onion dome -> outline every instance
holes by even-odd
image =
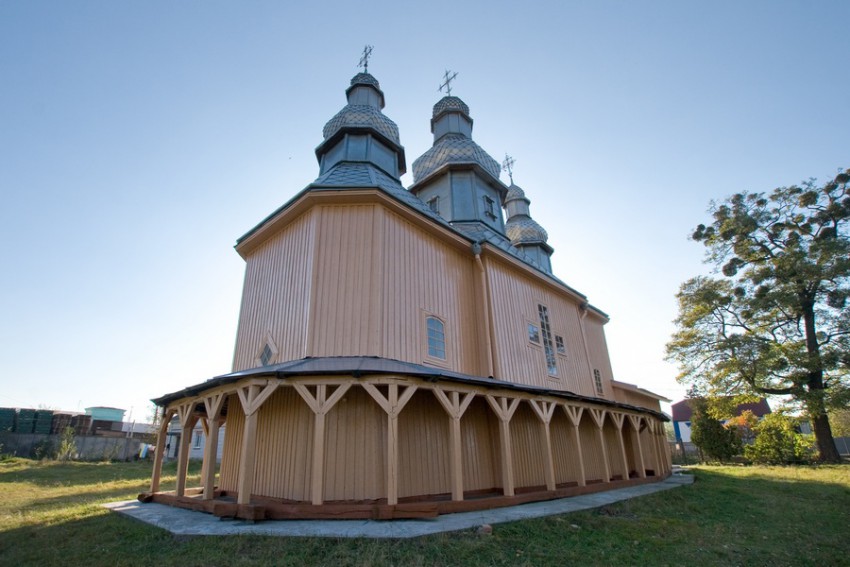
[[[370,163],[396,179],[406,171],[404,149],[400,143],[399,131],[397,125],[381,111],[385,104],[384,95],[376,78],[370,74],[361,71],[351,79],[350,86],[346,89],[347,105],[327,122],[323,130],[323,141],[315,151],[320,164],[320,174],[323,175],[336,165],[343,162]]]
[[[400,144],[399,130],[396,124],[381,112],[385,105],[383,93],[376,78],[366,73],[360,73],[351,78],[351,85],[346,91],[348,104],[325,125],[323,131],[323,136],[326,140],[332,137],[340,130],[347,127],[372,128],[396,144]]]
[[[471,135],[473,121],[469,115],[469,108],[459,97],[445,96],[433,106],[431,126],[435,141],[432,147],[413,162],[413,176],[414,184],[430,175],[447,164],[456,164],[477,165],[496,179],[500,178],[500,164],[472,140]]]
[[[513,245],[532,244],[545,244],[548,239],[548,234],[537,222],[530,217],[529,207],[530,201],[520,187],[513,184],[509,187],[505,201],[505,205],[508,215],[505,227],[506,234]]]

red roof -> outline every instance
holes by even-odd
[[[744,411],[749,410],[757,417],[761,417],[772,412],[765,398],[761,398],[758,402],[752,403],[744,403],[737,406],[735,415],[740,416]],[[676,422],[683,422],[691,420],[692,410],[689,404],[690,400],[686,399],[672,404],[672,420]]]

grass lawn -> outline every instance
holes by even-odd
[[[334,565],[639,565],[850,565],[850,466],[796,467],[697,467],[695,484],[594,510],[494,526],[493,535],[479,535],[472,530],[406,540],[365,540],[255,537],[180,537],[100,508],[99,503],[131,499],[147,487],[150,471],[149,463],[58,463],[13,459],[0,461],[0,565]],[[174,488],[174,468],[165,467],[163,489]],[[189,486],[199,484],[197,463],[193,465]]]

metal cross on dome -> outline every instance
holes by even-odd
[[[365,45],[359,62],[357,67],[362,67],[364,73],[368,73],[368,65],[369,59],[372,53],[373,46],[369,45]]]
[[[505,158],[502,164],[502,170],[507,172],[509,176],[511,184],[513,184],[512,170],[515,162],[515,159],[510,156],[506,153]]]
[[[458,73],[456,72],[452,73],[450,70],[445,70],[444,81],[437,90],[441,92],[445,89],[448,96],[451,96],[451,81],[457,77]]]

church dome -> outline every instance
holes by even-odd
[[[439,139],[436,143],[413,162],[413,177],[415,182],[425,178],[446,164],[475,164],[479,166],[495,178],[499,178],[501,168],[499,163],[470,138],[461,134],[447,134]]]
[[[369,73],[359,73],[351,79],[351,85],[346,91],[348,104],[326,123],[323,130],[323,136],[326,141],[343,128],[371,128],[393,142],[400,145],[400,139],[398,126],[381,112],[384,105],[384,96],[377,79]]]
[[[458,97],[450,96],[446,96],[436,103],[433,108],[432,118],[436,119],[441,113],[449,111],[460,111],[469,116],[470,111],[469,107]]]
[[[373,129],[395,143],[400,145],[400,139],[398,126],[378,109],[368,105],[355,105],[349,104],[328,121],[323,130],[324,139],[330,138],[340,130],[347,127],[360,127]]]
[[[538,223],[531,218],[526,216],[518,216],[508,219],[505,226],[506,234],[513,245],[537,243],[545,243],[548,239],[548,234]]]
[[[380,90],[380,86],[378,81],[375,77],[368,73],[362,72],[356,75],[351,79],[350,84],[352,87],[359,84],[364,85],[370,85]]]
[[[507,192],[505,202],[507,203],[511,201],[519,200],[523,200],[528,201],[528,200],[523,189],[518,186],[512,183]]]

